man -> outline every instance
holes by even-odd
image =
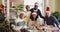
[[[59,22],[57,20],[55,16],[51,15],[52,14],[48,11],[47,10],[46,15],[44,20],[45,22],[43,23],[46,23],[48,25],[52,25],[54,28],[56,23],[57,27],[59,26]]]
[[[30,9],[31,13],[36,12],[40,17],[44,19],[44,18],[41,14],[40,10],[38,8],[38,3],[36,2],[34,6],[34,8]]]

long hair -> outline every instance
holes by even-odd
[[[33,22],[35,20],[36,21],[38,17],[38,14],[34,20],[33,16],[31,12],[30,16],[30,18]]]

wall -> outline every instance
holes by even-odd
[[[24,4],[24,0],[11,0],[9,1],[14,2],[14,5],[17,6],[21,4]]]
[[[56,4],[55,2],[55,10],[59,12],[60,14],[60,0],[55,0]]]
[[[60,14],[60,0],[48,0],[48,4],[51,8],[51,12],[53,12],[58,11]]]
[[[0,4],[3,2],[0,0]]]

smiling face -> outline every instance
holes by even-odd
[[[18,16],[22,19],[24,18],[24,14],[22,13]]]
[[[30,10],[30,6],[28,5],[26,5],[26,10],[29,11]]]
[[[50,17],[51,16],[51,12],[46,12],[46,17]]]
[[[38,9],[38,5],[34,5],[34,8],[35,10]]]
[[[33,18],[36,18],[38,16],[34,14],[33,13]]]
[[[33,12],[35,13],[32,13],[33,18],[36,18],[37,17],[37,13]]]

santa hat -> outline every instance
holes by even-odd
[[[38,5],[37,1],[36,3],[35,1],[35,5]]]
[[[33,12],[32,15],[36,15],[37,17],[37,13],[35,12]]]
[[[20,16],[22,14],[26,15],[25,14],[24,12],[20,12]]]
[[[50,7],[47,6],[46,9],[46,13],[49,13],[50,11]]]
[[[46,14],[45,17],[47,14],[51,14],[50,7],[48,5],[46,8]]]

